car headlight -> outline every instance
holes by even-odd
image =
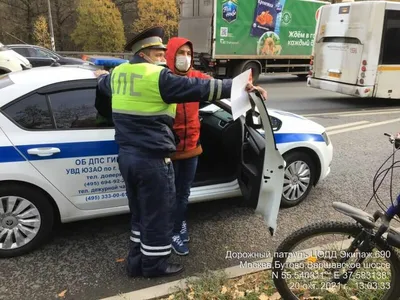
[[[327,146],[328,145],[330,144],[330,140],[329,137],[325,131],[324,133],[323,131],[322,136]]]

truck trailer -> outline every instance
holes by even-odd
[[[306,78],[308,74],[316,24],[321,6],[331,4],[325,1],[303,0],[181,0],[178,36],[190,39],[194,44],[195,68],[207,73],[216,78],[231,78],[251,68],[254,82],[258,79],[261,74],[291,74]]]

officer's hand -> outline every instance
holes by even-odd
[[[266,102],[267,98],[267,91],[262,88],[258,86],[254,86],[250,83],[248,83],[246,87],[246,91],[249,92],[250,92],[257,90],[262,96],[264,101],[265,100]]]
[[[96,76],[97,79],[100,75],[106,74],[110,74],[109,73],[108,71],[99,69],[99,70],[94,71],[94,75]]]

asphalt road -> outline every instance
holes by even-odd
[[[261,253],[274,250],[279,242],[295,229],[307,224],[328,219],[346,219],[334,211],[331,206],[331,201],[342,201],[364,208],[373,190],[371,186],[373,175],[390,153],[391,147],[383,133],[400,131],[400,110],[373,114],[369,114],[364,110],[389,108],[394,110],[400,103],[393,101],[367,101],[306,88],[305,82],[294,77],[261,79],[263,86],[267,88],[269,93],[268,106],[302,114],[312,114],[311,119],[327,127],[334,147],[334,156],[331,174],[312,191],[308,199],[295,208],[281,210],[276,237],[271,238],[260,216],[254,215],[252,210],[241,207],[232,199],[190,205],[188,222],[191,237],[189,257],[172,256],[172,260],[182,262],[185,266],[185,271],[181,276],[164,279],[129,279],[125,275],[122,263],[116,260],[126,257],[129,235],[129,215],[80,222],[62,225],[55,233],[53,240],[40,250],[26,256],[7,260],[0,260],[0,299],[57,299],[57,294],[67,289],[64,299],[98,299],[143,288],[192,275],[205,271],[219,269],[239,264],[238,260],[226,259],[227,251]],[[335,126],[363,121],[370,127],[358,130],[345,131],[349,128],[339,128]],[[346,114],[342,112],[362,110],[359,114]],[[332,115],[332,111],[341,113]]]

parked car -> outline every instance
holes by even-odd
[[[27,58],[33,67],[49,66],[56,62],[62,65],[87,65],[91,63],[82,59],[71,57],[65,57],[53,51],[43,47],[35,45],[21,44],[12,44],[6,46],[8,47],[26,58]]]
[[[30,71],[11,73],[0,77],[0,185],[0,257],[11,257],[28,253],[43,244],[57,221],[68,222],[125,213],[129,210],[125,187],[116,159],[118,147],[114,140],[115,131],[112,125],[100,125],[96,122],[97,112],[94,106],[97,82],[90,66],[58,66],[52,67],[34,68]],[[296,115],[267,109],[265,104],[256,94],[250,94],[257,110],[249,110],[245,115],[233,121],[230,109],[230,100],[218,101],[201,109],[202,126],[201,135],[204,152],[200,157],[195,183],[191,190],[190,203],[241,196],[245,205],[256,208],[256,213],[262,214],[271,233],[275,232],[279,208],[285,183],[292,191],[303,186],[308,188],[297,200],[288,198],[294,204],[304,199],[312,185],[325,178],[329,173],[332,156],[332,146],[322,126]]]
[[[3,45],[4,44],[0,43],[0,75],[3,74],[16,71],[24,70],[32,68],[32,67],[29,61],[25,58],[19,54],[8,47]]]

